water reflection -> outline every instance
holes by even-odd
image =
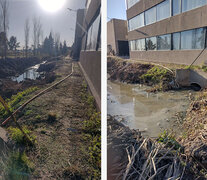
[[[148,87],[137,85],[132,85],[120,83],[113,83],[108,80],[108,114],[115,116],[119,120],[131,128],[136,129],[140,129],[138,130],[144,131],[144,135],[149,135],[147,136],[155,137],[164,129],[168,128],[172,128],[176,130],[175,120],[177,120],[176,113],[185,113],[188,107],[190,102],[188,96],[190,91],[174,92],[172,91],[163,93],[161,92],[156,94],[145,92]]]
[[[12,81],[15,81],[19,83],[22,82],[27,79],[34,80],[38,79],[41,75],[41,74],[42,73],[38,72],[37,71],[41,64],[43,64],[46,62],[42,62],[44,63],[38,64],[29,68],[22,74],[17,77],[11,77]]]

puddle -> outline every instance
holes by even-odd
[[[124,84],[122,83],[108,81],[108,90],[107,97],[108,109],[108,114],[115,116],[117,120],[128,126],[133,129],[138,129],[144,133],[141,133],[145,136],[156,137],[165,129],[172,129],[177,132],[179,126],[174,123],[177,122],[177,118],[176,114],[180,114],[185,115],[190,103],[189,97],[189,93],[194,93],[191,91],[178,91],[160,92],[155,94],[146,92],[147,87],[145,86]]]
[[[37,72],[37,71],[41,64],[47,63],[45,62],[47,61],[42,62],[44,63],[38,64],[29,68],[22,74],[16,77],[15,76],[10,78],[12,79],[10,80],[15,81],[19,83],[25,81],[26,79],[35,80],[41,77],[42,76],[42,72]]]

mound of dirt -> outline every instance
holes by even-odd
[[[207,91],[205,89],[204,91],[200,93],[200,97],[198,97],[198,99],[191,103],[191,105],[188,111],[185,119],[183,125],[182,124],[185,133],[184,133],[183,137],[178,138],[179,142],[185,147],[185,153],[190,157],[198,161],[201,165],[207,169],[207,120],[206,116],[207,116],[206,110],[207,106],[207,102],[206,95]]]
[[[113,80],[118,80],[123,82],[135,84],[143,82],[140,77],[144,74],[154,66],[150,64],[130,63],[121,59],[117,59],[112,57],[108,57],[107,63],[108,71],[109,75],[110,73],[110,79]]]
[[[0,78],[5,78],[9,76],[14,76],[16,75],[24,72],[24,70],[34,65],[41,63],[42,61],[41,59],[34,57],[30,58],[23,58],[9,59],[9,58],[5,60],[0,60]]]
[[[37,71],[38,72],[47,72],[51,71],[55,68],[56,62],[47,62],[49,63],[41,64]]]

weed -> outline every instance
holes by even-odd
[[[41,116],[40,115],[36,115],[35,118],[37,120],[41,120]]]
[[[81,93],[81,97],[84,102],[86,102],[87,108],[86,112],[87,118],[88,119],[84,121],[83,128],[84,135],[83,138],[84,139],[88,142],[89,142],[89,146],[87,150],[86,149],[89,163],[93,166],[92,175],[93,179],[96,179],[100,177],[101,171],[101,114],[98,112],[97,111],[95,105],[95,101],[94,97],[88,94],[87,90],[87,86],[84,84],[83,84]]]
[[[16,142],[16,143],[21,144],[27,145],[28,143],[21,130],[18,128],[9,127],[8,129],[10,137],[12,137],[10,138]],[[30,130],[25,126],[24,125],[23,130],[28,137],[30,138],[31,142],[33,142],[35,145],[36,141],[36,136],[32,135]]]
[[[174,135],[170,134],[165,130],[164,132],[160,134],[157,140],[158,143],[162,143],[166,145],[166,146],[172,148],[170,147],[175,147],[172,149],[178,150],[182,150],[182,149],[181,145],[177,142]]]
[[[7,163],[3,164],[1,161],[1,166],[3,169],[4,174],[5,178],[5,179],[14,180],[28,180],[30,179],[30,175],[34,168],[34,164],[30,161],[25,152],[21,152],[17,151],[19,152],[13,152],[9,154],[5,161]]]
[[[30,88],[18,93],[17,95],[13,95],[10,99],[6,99],[6,103],[7,103],[10,110],[12,112],[20,106],[25,98],[27,96],[32,93],[38,89],[37,87],[32,87],[34,88]],[[8,113],[5,109],[1,103],[0,105],[0,115],[1,117],[5,117],[9,114]]]
[[[142,75],[141,78],[145,83],[153,82],[151,83],[155,84],[160,83],[166,76],[167,78],[168,72],[166,69],[162,69],[156,66],[154,66],[154,67],[147,71],[147,73]]]

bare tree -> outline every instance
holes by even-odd
[[[60,33],[55,33],[54,42],[55,40],[55,55],[57,56],[59,50],[60,44]]]
[[[35,16],[33,19],[33,49],[34,55],[36,55],[37,45],[37,38],[38,24],[38,20]]]
[[[35,56],[38,51],[40,47],[40,43],[42,34],[43,34],[42,25],[40,18],[34,17],[33,20],[33,40],[34,52]]]
[[[26,19],[25,24],[24,30],[25,36],[25,47],[26,57],[28,57],[28,53],[29,43],[29,38],[30,28],[29,19]]]
[[[8,12],[9,6],[9,1],[7,0],[0,0],[0,8],[2,21],[2,25],[3,31],[5,35],[6,39],[5,37],[4,46],[4,58],[6,58],[7,54],[7,32],[9,28],[9,19],[8,15],[9,16]]]

